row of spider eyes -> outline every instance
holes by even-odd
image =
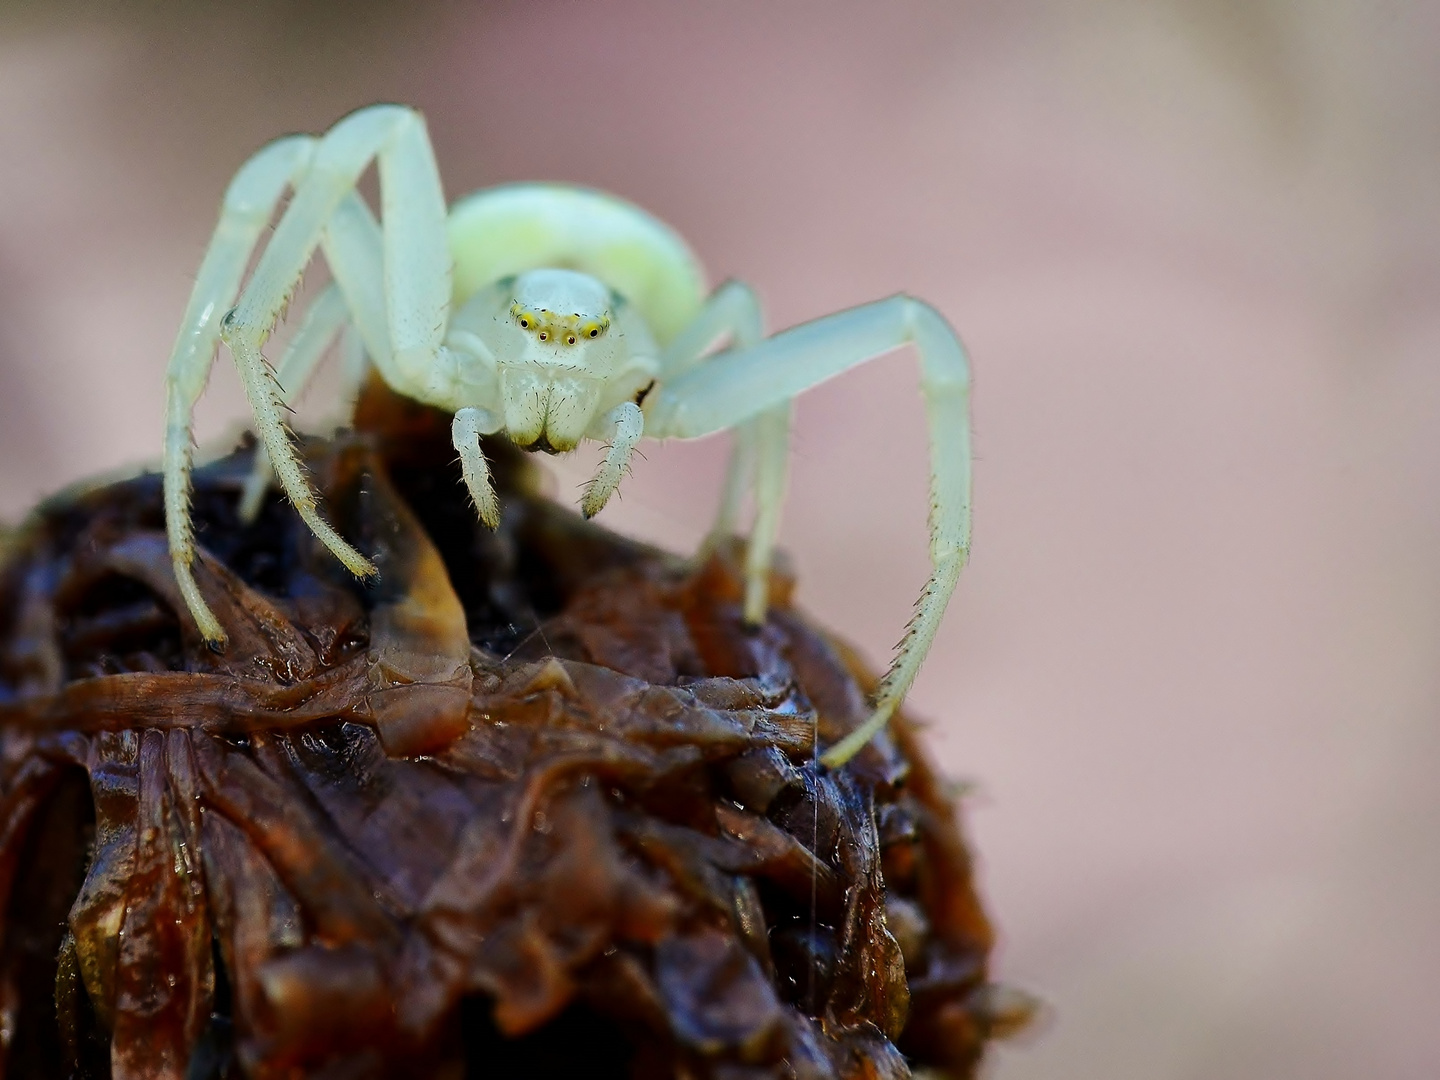
[[[578,325],[559,326],[555,323],[574,324],[576,316],[555,316],[551,312],[542,310],[538,315],[515,302],[510,309],[511,316],[523,330],[536,330],[539,341],[547,341],[554,332],[566,345],[574,345],[582,338],[594,339],[605,333],[609,326],[609,319],[589,320]]]

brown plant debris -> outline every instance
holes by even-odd
[[[850,657],[789,607],[787,582],[776,578],[773,615],[758,633],[742,626],[733,551],[696,566],[610,534],[541,499],[523,454],[489,445],[505,510],[498,533],[480,527],[463,493],[443,417],[370,389],[353,433],[303,447],[332,519],[381,565],[380,583],[363,588],[331,561],[277,496],[248,528],[233,511],[252,454],[246,449],[197,473],[201,589],[231,635],[224,653],[207,651],[178,601],[164,541],[159,479],[151,475],[46,503],[13,540],[0,583],[0,1070],[7,1077],[532,1077],[897,1078],[920,1066],[970,1076],[986,1041],[1023,1021],[1025,1004],[987,981],[991,931],[976,899],[954,809],[903,718],[844,770],[817,769],[816,752],[864,717],[863,679]]]

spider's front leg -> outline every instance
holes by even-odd
[[[221,331],[221,317],[233,303],[252,252],[286,190],[309,164],[315,139],[297,136],[275,141],[259,151],[242,166],[226,190],[218,223],[197,276],[166,370],[166,428],[163,463],[163,483],[167,534],[177,585],[205,640],[218,644],[225,642],[225,633],[203,599],[193,576],[194,538],[190,503],[194,407],[206,384]]]
[[[337,286],[331,285],[313,302],[300,327],[287,345],[285,353],[273,379],[287,408],[303,390],[335,338],[345,330],[349,320],[344,299]],[[256,448],[250,475],[247,479],[238,507],[238,516],[244,524],[253,524],[262,509],[264,497],[274,476],[268,452],[263,443]],[[362,385],[365,371],[363,353],[353,333],[346,335],[347,354],[341,398],[347,415],[353,411],[354,399]]]
[[[894,659],[876,694],[872,714],[861,726],[827,751],[821,760],[832,768],[849,760],[884,726],[910,687],[930,647],[970,549],[971,473],[968,360],[958,337],[936,310],[911,297],[897,296],[825,317],[776,335],[751,348],[724,353],[661,386],[646,418],[654,437],[698,437],[739,424],[787,402],[801,392],[863,362],[909,343],[919,351],[922,390],[928,417],[931,465],[929,528],[932,572]]]
[[[169,366],[165,476],[167,527],[177,579],[185,601],[207,641],[223,644],[225,633],[199,593],[190,570],[194,548],[189,516],[190,427],[194,404],[205,384],[218,335],[229,346],[254,413],[256,428],[282,487],[313,533],[357,576],[372,576],[376,569],[321,517],[282,420],[283,405],[260,350],[323,237],[333,273],[367,351],[392,387],[422,397],[436,371],[449,316],[451,277],[444,196],[423,119],[413,109],[377,105],[346,117],[319,140],[304,137],[282,140],[258,152],[233,181]],[[218,316],[235,295],[251,252],[287,186],[295,191],[242,294],[222,320]],[[354,187],[372,161],[378,161],[384,219],[383,234]]]
[[[400,369],[411,370],[434,362],[445,327],[449,301],[449,258],[444,233],[445,207],[434,159],[422,119],[413,110],[383,105],[359,111],[337,124],[318,143],[308,169],[236,306],[222,321],[221,336],[230,349],[252,407],[257,428],[281,485],[310,530],[358,577],[374,576],[375,565],[350,546],[319,513],[316,497],[305,478],[282,420],[282,406],[262,355],[262,346],[300,279],[333,216],[373,160],[379,161],[385,224],[386,295],[390,342],[385,352]],[[336,272],[342,292],[347,282]]]

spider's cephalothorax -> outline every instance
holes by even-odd
[[[203,635],[218,647],[226,636],[195,585],[189,502],[192,415],[220,340],[229,347],[251,403],[263,452],[241,512],[254,513],[272,470],[313,533],[356,575],[373,575],[375,568],[322,518],[281,419],[286,401],[300,390],[333,339],[344,336],[352,381],[372,366],[396,392],[454,413],[453,440],[478,514],[492,528],[500,514],[479,437],[499,433],[528,449],[565,452],[587,438],[609,443],[604,460],[582,496],[583,513],[596,514],[616,489],[641,436],[691,438],[734,428],[735,448],[712,538],[732,534],[747,491],[756,503],[747,556],[746,618],[761,623],[784,485],[791,400],[807,388],[903,344],[918,349],[931,441],[931,578],[874,703],[871,720],[825,753],[827,764],[842,764],[881,728],[915,679],[968,554],[970,529],[969,373],[963,347],[945,320],[930,306],[904,295],[870,303],[765,337],[758,302],[746,285],[731,281],[707,294],[698,261],[674,231],[633,205],[599,192],[556,184],[520,184],[480,191],[446,208],[432,147],[419,112],[384,104],[356,111],[322,136],[289,136],[265,146],[241,168],[227,190],[219,224],[202,264],[168,368],[164,479],[168,533],[178,585]],[[318,247],[335,279],[311,304],[273,378],[260,350]],[[355,189],[371,162],[379,164],[380,220]],[[247,281],[244,270],[285,193],[292,196]]]
[[[478,315],[472,344],[476,351],[486,350],[493,359],[494,389],[505,433],[521,447],[558,452],[570,451],[586,436],[597,415],[634,399],[654,378],[654,362],[659,352],[644,321],[597,278],[573,270],[537,269],[504,279],[477,294],[456,319],[472,308]]]

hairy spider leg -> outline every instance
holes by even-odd
[[[853,367],[901,346],[914,345],[920,358],[921,386],[927,412],[931,459],[929,525],[932,572],[890,666],[877,691],[870,717],[821,757],[825,765],[838,768],[856,754],[884,726],[911,685],[929,649],[969,552],[971,524],[971,471],[968,361],[962,344],[939,312],[921,301],[901,295],[826,316],[775,335],[750,348],[726,352],[661,386],[649,417],[653,437],[695,438],[744,422]]]
[[[288,406],[303,390],[328,348],[349,322],[344,298],[333,283],[318,296],[307,311],[301,325],[289,342],[274,376],[282,403]],[[251,472],[246,482],[238,508],[238,516],[243,523],[252,524],[258,516],[273,473],[268,453],[261,443],[255,450]]]
[[[392,362],[404,375],[421,378],[437,359],[449,314],[451,261],[444,230],[445,206],[437,168],[422,118],[413,110],[396,106],[375,106],[350,115],[327,132],[316,145],[312,159],[236,307],[223,319],[221,336],[231,350],[252,407],[258,431],[282,487],[313,533],[357,576],[372,576],[376,567],[350,545],[318,514],[317,500],[302,471],[281,416],[281,407],[260,350],[337,212],[372,161],[378,162],[382,197],[385,297]],[[343,275],[336,274],[344,292]]]
[[[587,519],[595,516],[604,506],[618,486],[628,468],[634,447],[644,433],[644,418],[641,408],[633,401],[625,401],[597,419],[587,436],[599,439],[610,438],[610,444],[605,457],[595,475],[585,486],[581,502],[582,515]]]
[[[341,327],[339,339],[340,374],[331,421],[326,421],[334,428],[348,427],[353,419],[357,402],[370,372],[371,365],[362,341],[353,323],[348,321]],[[258,443],[255,450],[251,475],[247,479],[236,514],[244,524],[252,524],[263,506],[263,500],[275,476],[264,443]],[[291,389],[292,383],[284,381],[284,358],[276,379],[286,390],[284,399],[287,404],[304,389],[307,380],[301,380]]]
[[[272,142],[252,156],[237,173],[224,194],[220,216],[199,271],[166,370],[166,430],[163,465],[163,483],[167,534],[177,585],[205,640],[222,644],[227,636],[205,602],[193,578],[194,538],[190,507],[194,407],[206,384],[220,336],[222,318],[234,302],[251,255],[284,194],[309,164],[316,140],[307,136],[293,136]]]
[[[452,442],[460,457],[463,479],[470,493],[480,520],[491,529],[498,528],[500,521],[500,510],[488,466],[479,442],[481,435],[492,434],[502,429],[503,421],[497,414],[479,407],[463,407],[455,413],[452,423]]]
[[[763,624],[768,598],[768,578],[778,531],[788,465],[788,441],[791,405],[789,400],[737,425],[716,521],[700,550],[707,551],[738,531],[738,519],[745,494],[754,486],[755,514],[747,547],[744,618],[753,625]],[[661,379],[665,384],[699,365],[717,340],[729,336],[732,350],[749,349],[764,339],[763,316],[758,298],[750,287],[739,281],[728,281],[713,292],[700,311],[662,354]]]
[[[275,376],[285,405],[303,390],[336,330],[346,327],[341,394],[347,419],[371,366],[367,354],[376,358],[376,365],[391,384],[405,382],[394,363],[386,315],[383,236],[379,223],[359,193],[351,191],[340,201],[321,235],[320,244],[335,283],[317,299],[289,345]],[[242,498],[240,514],[243,521],[254,519],[273,474],[269,456],[263,441],[256,450],[255,466]]]

